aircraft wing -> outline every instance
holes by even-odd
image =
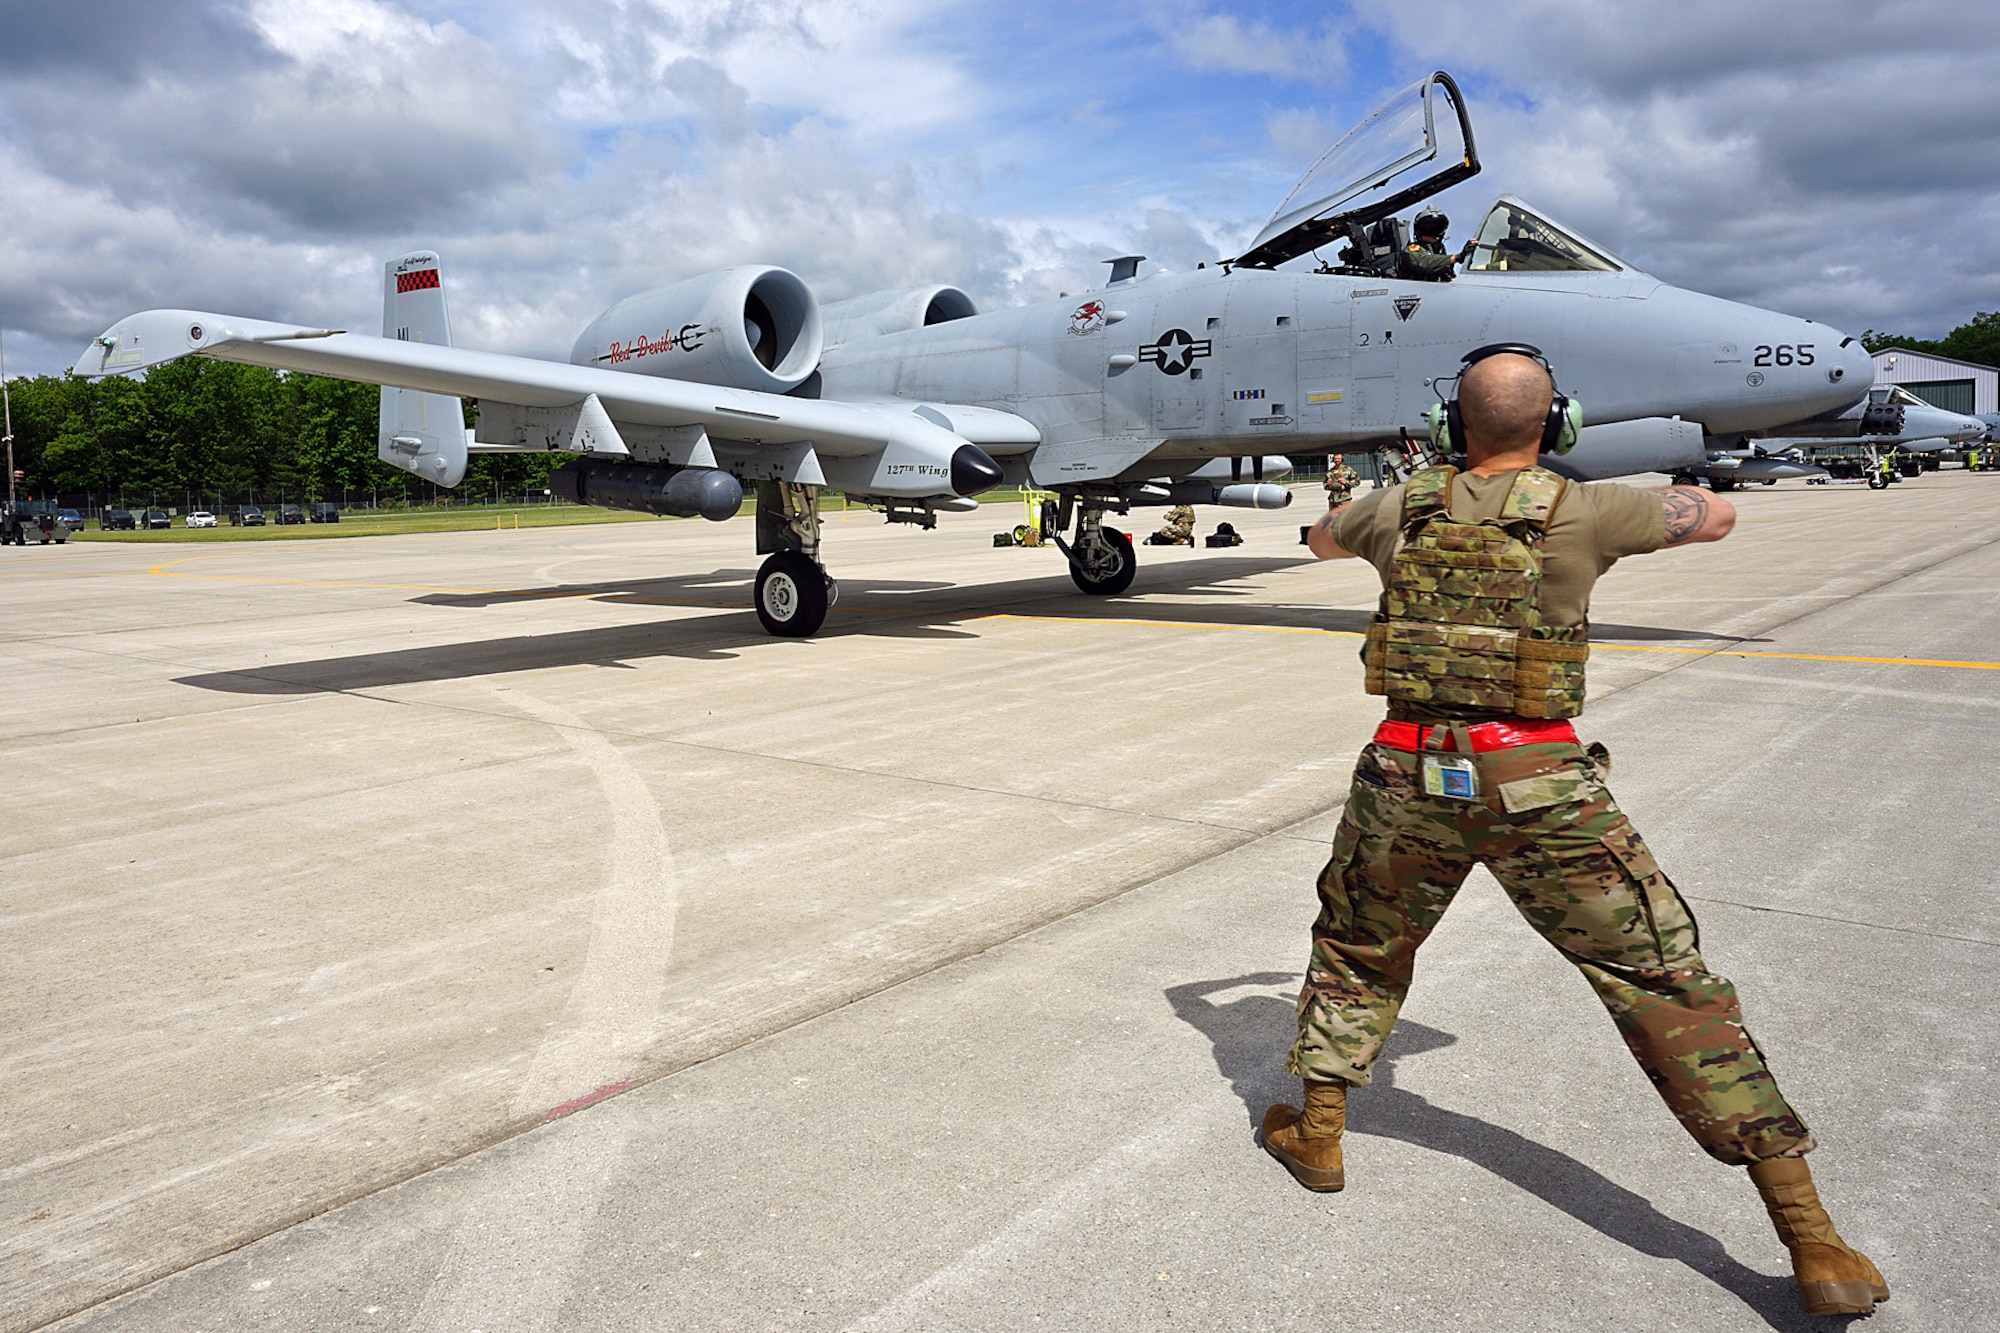
[[[1017,416],[996,409],[888,401],[867,403],[794,397],[510,355],[188,310],[152,310],[129,316],[95,339],[73,368],[82,377],[133,373],[189,354],[410,390],[534,408],[575,408],[594,396],[613,421],[645,426],[702,427],[715,439],[753,446],[809,445],[821,457],[890,459],[879,472],[908,483],[885,487],[897,493],[975,492],[998,481],[998,472],[977,446],[989,443],[1015,453],[1039,441],[1037,428]],[[898,458],[908,460],[909,472],[896,471]]]

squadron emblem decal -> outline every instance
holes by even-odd
[[[1070,317],[1068,331],[1071,336],[1085,336],[1103,328],[1106,323],[1106,311],[1103,301],[1087,301],[1077,307]]]
[[[1416,311],[1421,303],[1421,298],[1413,296],[1403,296],[1395,299],[1393,305],[1399,320],[1407,322]]]
[[[1162,372],[1171,375],[1186,374],[1194,360],[1212,356],[1212,339],[1195,340],[1185,329],[1173,328],[1162,333],[1155,343],[1142,345],[1139,351],[1140,361],[1157,365]]]

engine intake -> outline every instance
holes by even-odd
[[[631,297],[605,310],[580,334],[570,354],[571,363],[773,393],[786,393],[804,383],[817,369],[823,349],[823,324],[817,300],[802,279],[786,269],[764,266],[745,266],[706,274]]]
[[[979,313],[969,294],[954,286],[935,284],[926,286],[875,292],[826,305],[823,312],[828,347],[968,318]]]

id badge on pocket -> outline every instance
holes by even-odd
[[[1475,760],[1469,755],[1422,752],[1419,757],[1424,792],[1430,796],[1467,801],[1479,801],[1482,795]]]

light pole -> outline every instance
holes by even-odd
[[[16,499],[16,490],[13,445],[13,434],[11,428],[11,401],[6,385],[4,362],[4,337],[0,335],[0,416],[4,416],[4,432],[0,432],[0,438],[4,438],[6,453],[6,466],[9,504],[11,508]]]

